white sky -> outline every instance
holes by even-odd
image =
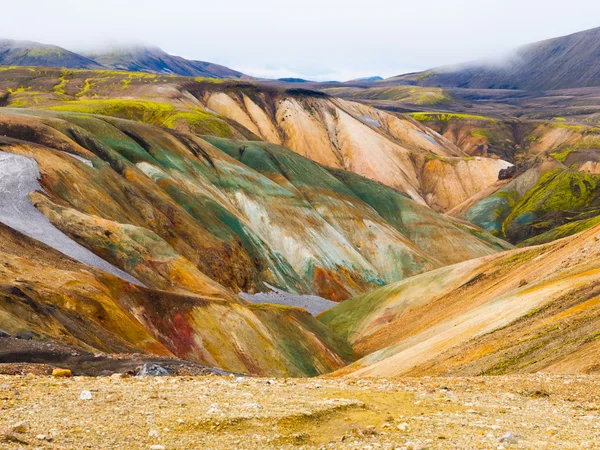
[[[292,76],[318,80],[342,80],[373,75],[388,76],[502,54],[518,45],[600,26],[600,1],[596,0],[401,0],[360,1],[300,0],[63,0],[56,2],[45,0],[0,0],[0,13],[3,17],[0,38],[24,39],[59,45],[75,51],[121,43],[139,43],[156,45],[175,55],[222,64],[255,76],[280,77]]]

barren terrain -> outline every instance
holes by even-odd
[[[111,449],[312,448],[386,449],[511,448],[545,449],[596,448],[600,445],[600,378],[592,376],[534,375],[467,378],[411,378],[354,380],[342,379],[278,379],[223,377],[122,378],[118,377],[61,379],[33,376],[0,376],[0,448]],[[25,433],[11,432],[10,428],[26,420]],[[81,391],[90,391],[92,400],[80,400]]]

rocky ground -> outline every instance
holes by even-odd
[[[52,342],[45,342],[23,339],[19,339],[8,337],[3,338],[0,329],[0,375],[21,375],[25,374],[50,375],[54,369],[59,368],[71,370],[73,375],[98,376],[108,376],[115,373],[134,375],[146,364],[157,364],[164,368],[172,375],[228,375],[228,373],[218,369],[211,368],[195,363],[170,357],[159,357],[142,354],[123,354],[89,353],[71,346],[63,345]]]
[[[32,448],[47,449],[226,449],[244,448],[457,449],[542,449],[597,448],[600,444],[600,378],[591,376],[536,375],[480,378],[418,378],[350,380],[344,379],[268,379],[229,377],[187,377],[125,378],[115,375],[111,377],[62,379],[32,375],[0,376],[0,449]]]

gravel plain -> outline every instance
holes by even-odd
[[[115,376],[99,378],[77,377],[66,379],[29,375],[0,377],[0,449],[201,449],[300,448],[313,449],[561,449],[600,448],[600,378],[592,376],[535,375],[468,378],[414,378],[353,380],[340,378],[296,379],[265,379],[228,376],[133,378]]]

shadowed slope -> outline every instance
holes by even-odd
[[[600,63],[598,59],[598,53],[600,49],[600,27],[565,36],[534,43],[520,48],[512,55],[502,61],[494,63],[477,62],[451,67],[443,67],[420,73],[404,75],[387,80],[392,80],[405,83],[409,81],[426,86],[433,86],[488,89],[514,89],[545,90],[596,86],[600,85]]]

